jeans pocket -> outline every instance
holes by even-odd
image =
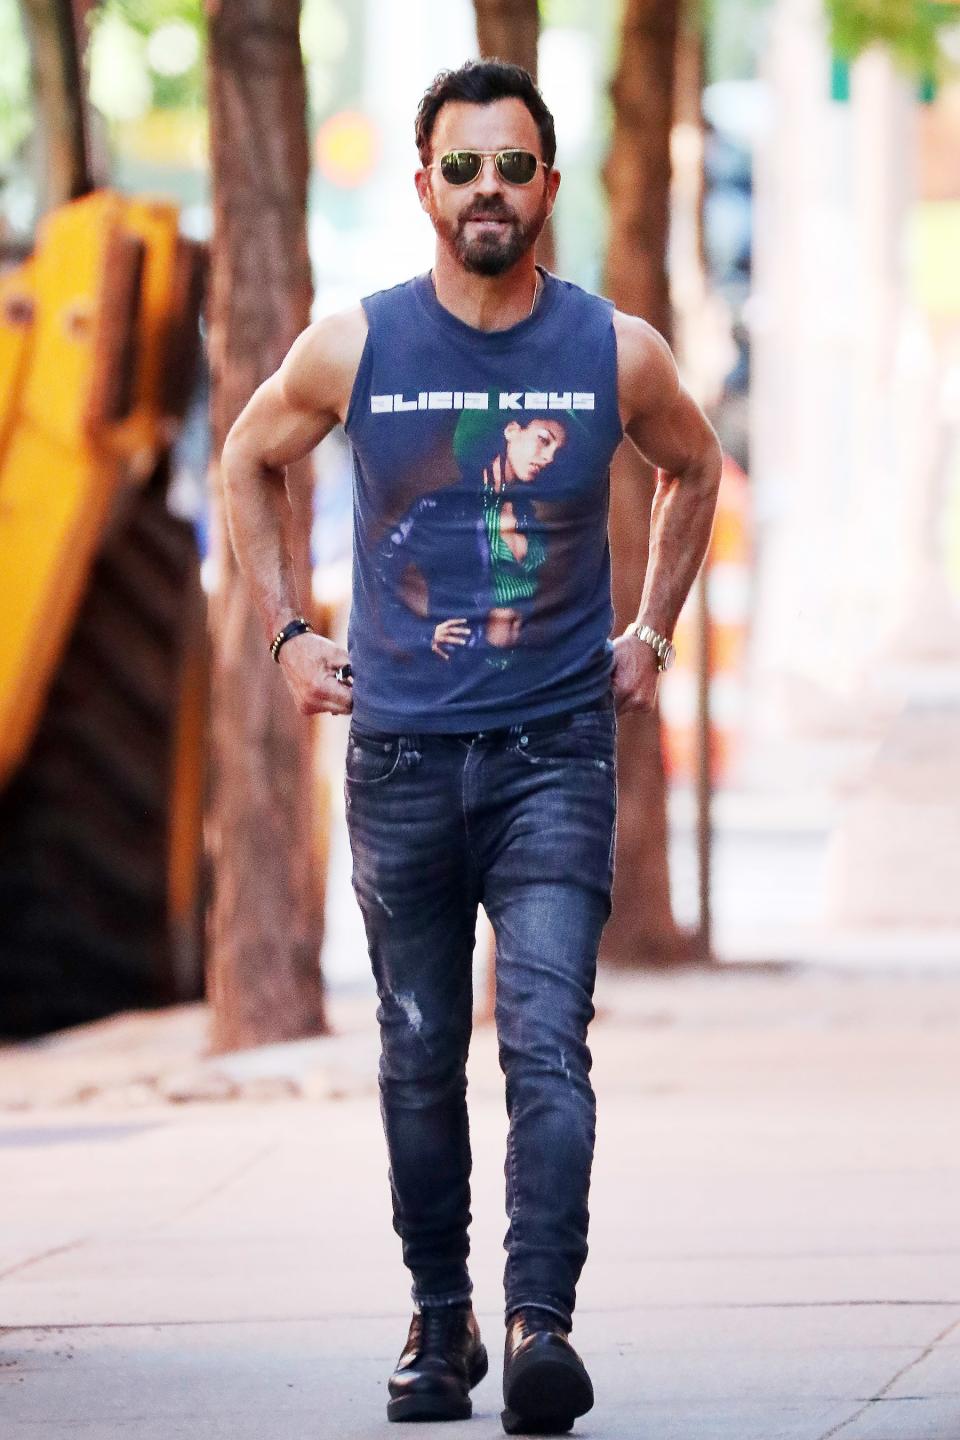
[[[578,762],[588,763],[604,769],[613,769],[615,758],[616,724],[612,711],[591,709],[573,712],[558,718],[556,724],[538,724],[524,727],[514,743],[513,749],[531,766]]]
[[[397,735],[380,740],[351,728],[348,738],[345,766],[346,781],[352,785],[369,785],[383,783],[391,777],[399,766],[403,748],[402,737]]]

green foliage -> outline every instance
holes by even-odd
[[[940,31],[960,24],[960,0],[950,4],[940,0],[824,0],[833,50],[842,60],[851,61],[876,42],[888,48],[899,66],[912,76],[926,81],[942,75],[949,65],[939,41]],[[707,43],[709,78],[745,77],[755,72],[757,54],[763,43],[765,17],[772,7],[772,0],[690,0],[702,13]]]
[[[698,9],[705,39],[705,56],[708,81],[752,78],[755,74],[765,41],[767,21],[773,0],[692,0]]]
[[[16,0],[0,0],[0,167],[6,167],[32,128],[30,108],[30,64],[28,48],[21,24]]]
[[[206,27],[203,0],[102,0],[91,16],[91,25],[94,29],[106,17],[118,18],[128,27],[146,39],[163,24],[173,21],[182,21],[194,28],[202,39],[205,35]]]
[[[583,24],[583,14],[584,6],[581,0],[539,0],[538,8],[542,28],[548,25],[577,27]]]
[[[888,48],[899,66],[913,76],[923,79],[941,74],[946,67],[946,58],[939,42],[939,33],[943,28],[960,23],[960,3],[939,3],[935,0],[825,0],[835,53],[850,61],[876,42]]]
[[[202,0],[104,0],[92,14],[90,58],[94,103],[113,119],[123,115],[124,103],[135,90],[158,109],[195,109],[203,105],[205,80],[203,60],[206,30]],[[176,33],[190,35],[195,36],[195,52],[187,65],[176,63]],[[119,95],[115,116],[110,93],[115,85]]]

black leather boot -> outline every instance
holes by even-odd
[[[561,1434],[570,1430],[576,1418],[590,1410],[594,1402],[592,1383],[582,1361],[568,1340],[566,1330],[559,1318],[546,1311],[531,1307],[511,1314],[506,1333],[503,1390],[505,1408],[500,1416],[506,1434]]]
[[[468,1392],[487,1374],[488,1358],[471,1305],[428,1307],[413,1315],[405,1347],[388,1382],[389,1400],[386,1413],[389,1421],[432,1421],[470,1418],[473,1406]]]

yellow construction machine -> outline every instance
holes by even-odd
[[[197,997],[202,991],[202,810],[206,701],[204,606],[192,526],[171,514],[166,502],[171,443],[183,416],[196,369],[202,255],[179,236],[176,206],[97,190],[51,211],[41,223],[31,257],[0,277],[0,1036],[29,1036],[127,1008]]]

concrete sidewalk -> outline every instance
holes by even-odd
[[[574,1433],[601,1440],[957,1440],[960,1429],[960,982],[951,979],[735,969],[729,973],[600,978],[593,1041],[600,1119],[592,1195],[592,1248],[581,1286],[573,1338],[593,1374],[598,1403]],[[409,1318],[408,1282],[390,1224],[385,1151],[376,1099],[373,1000],[364,993],[332,997],[338,1036],[217,1064],[201,1059],[202,1013],[127,1018],[43,1044],[0,1051],[0,1279],[0,1432],[5,1440],[208,1437],[249,1440],[359,1440],[386,1435],[386,1378],[400,1350]],[[494,1035],[481,1027],[472,1046],[470,1096],[475,1164],[473,1258],[477,1308],[491,1357],[491,1372],[474,1393],[474,1420],[426,1430],[447,1440],[500,1436],[504,1103]]]

